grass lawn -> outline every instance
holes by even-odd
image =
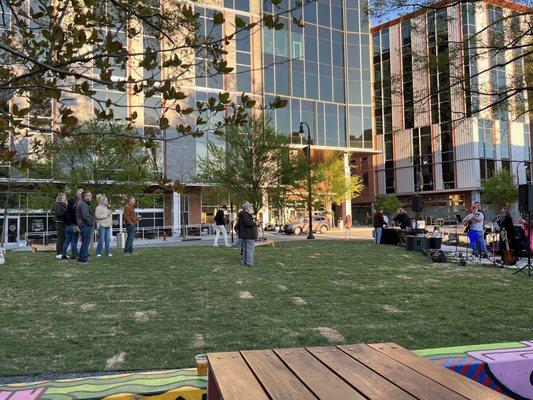
[[[331,328],[343,336],[337,338],[348,343],[393,341],[412,349],[533,339],[532,280],[522,275],[512,276],[510,271],[484,267],[435,264],[420,254],[389,246],[376,247],[365,241],[328,241],[280,243],[274,248],[257,248],[256,265],[252,270],[238,265],[238,251],[234,249],[203,247],[140,249],[140,255],[129,257],[99,258],[85,266],[70,260],[55,260],[50,253],[8,253],[8,264],[0,269],[0,375],[27,374],[62,371],[102,371],[113,356],[123,362],[111,363],[111,368],[124,370],[187,367],[194,366],[194,354],[204,352],[240,349],[327,345],[329,340],[315,328]]]

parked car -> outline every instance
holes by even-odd
[[[295,222],[286,224],[283,229],[286,234],[291,234],[293,233],[297,235],[301,234],[303,232],[308,232],[308,218],[304,218]],[[332,227],[330,219],[326,216],[314,216],[312,224],[313,226],[313,232],[319,232],[325,234]]]

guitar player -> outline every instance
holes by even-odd
[[[484,215],[479,209],[479,202],[474,202],[471,209],[473,211],[465,217],[462,222],[467,226],[466,231],[474,256],[482,255],[483,257],[487,257],[486,251],[486,247],[483,236]]]

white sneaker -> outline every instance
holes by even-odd
[[[112,257],[112,254],[109,254],[106,256],[111,257]]]
[[[231,245],[227,244],[226,243],[225,247],[233,247]]]
[[[60,259],[63,257],[61,256],[63,255],[59,254],[55,256],[56,259]]]
[[[214,244],[213,247],[219,247],[218,244]]]
[[[97,254],[96,257],[101,257],[101,254]]]

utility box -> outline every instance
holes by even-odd
[[[117,249],[124,249],[125,247],[126,235],[127,234],[123,232],[119,232],[116,236]]]

